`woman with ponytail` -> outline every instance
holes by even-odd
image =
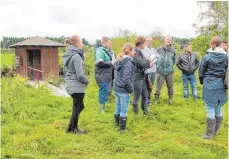
[[[115,65],[115,79],[114,90],[116,98],[116,108],[114,116],[116,126],[119,126],[119,130],[122,132],[126,130],[127,115],[128,111],[128,107],[130,99],[130,95],[133,91],[134,90],[132,77],[133,79],[133,73],[134,67],[132,62],[132,58],[134,54],[134,50],[133,45],[132,45],[128,43],[124,45],[122,51],[117,57],[117,61]]]
[[[76,35],[74,35],[67,41],[66,42],[67,44],[71,44],[67,52],[63,55],[64,71],[65,78],[66,82],[66,90],[68,94],[72,97],[73,101],[73,105],[72,114],[68,127],[66,131],[68,133],[72,133],[83,134],[87,131],[83,129],[81,131],[78,127],[78,124],[79,116],[81,112],[84,108],[84,103],[83,101],[85,93],[86,88],[89,82],[87,78],[84,74],[84,53],[82,49],[83,45],[82,41],[80,37]]]

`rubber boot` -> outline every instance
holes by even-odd
[[[157,105],[159,100],[159,95],[155,95],[155,100],[154,104]]]
[[[80,114],[77,114],[75,119],[73,120],[72,121],[72,131],[73,133],[82,134],[86,133],[86,130],[84,129],[80,130],[78,127],[79,115]]]
[[[66,128],[66,133],[70,133],[72,130],[72,124],[70,119],[70,122],[67,129]]]
[[[100,113],[103,114],[104,114],[105,104],[100,104]]]
[[[119,120],[120,114],[114,114],[115,124],[115,126],[119,126]]]
[[[169,104],[172,104],[172,100],[173,96],[171,94],[169,97]]]
[[[222,119],[224,118],[220,117],[216,117],[216,122],[214,135],[218,135],[218,132],[222,122]]]
[[[120,132],[125,132],[126,131],[126,127],[127,117],[120,117],[119,120],[119,128]]]
[[[206,133],[205,134],[201,134],[201,137],[205,139],[212,139],[215,131],[216,120],[214,119],[207,118],[206,121]]]

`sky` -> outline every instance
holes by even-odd
[[[102,36],[106,36],[110,37],[118,34],[118,28],[125,28],[137,33],[137,35],[144,35],[146,36],[153,32],[156,28],[160,28],[163,34],[167,34],[178,37],[190,38],[196,36],[195,30],[192,25],[197,19],[200,9],[195,1],[189,0],[155,0],[82,0],[6,0],[0,0],[0,36],[15,36],[24,37],[39,36],[43,37],[48,36],[70,36],[74,34],[77,34],[87,39],[89,42],[94,43],[96,39],[101,39]]]

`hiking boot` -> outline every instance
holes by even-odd
[[[201,137],[205,139],[212,139],[215,131],[216,120],[214,119],[207,118],[206,121],[206,133],[205,134],[201,134]]]

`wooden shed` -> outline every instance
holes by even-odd
[[[58,51],[58,47],[65,47],[65,45],[57,42],[39,37],[34,37],[29,39],[28,39],[18,43],[11,45],[10,48],[15,48],[15,61],[16,73],[24,77],[32,79],[44,79],[49,76],[55,77],[59,78],[59,64]]]

